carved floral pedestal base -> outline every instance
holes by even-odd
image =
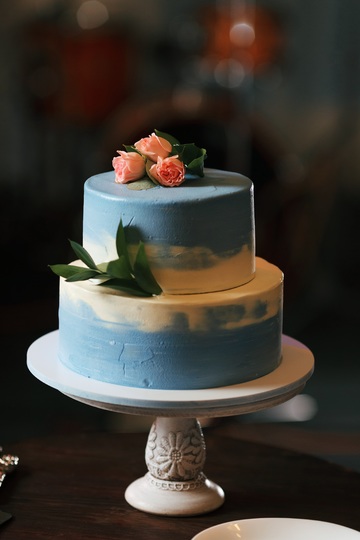
[[[214,510],[224,503],[224,492],[218,485],[206,478],[203,472],[206,455],[205,442],[199,422],[193,418],[166,418],[158,417],[153,424],[150,431],[146,447],[145,458],[149,473],[130,484],[125,493],[125,497],[128,503],[137,509],[151,513],[165,515],[180,516],[202,514]]]

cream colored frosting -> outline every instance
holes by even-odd
[[[243,317],[233,319],[229,314],[218,324],[225,329],[233,329],[260,322],[276,315],[279,311],[282,294],[283,274],[278,268],[262,259],[257,258],[256,277],[243,286],[215,293],[200,294],[172,295],[164,294],[148,298],[131,297],[111,289],[97,286],[93,283],[85,282],[68,283],[62,280],[60,297],[66,296],[69,301],[75,304],[81,302],[88,306],[94,313],[97,319],[110,322],[118,322],[120,318],[125,323],[142,331],[151,332],[160,331],[174,324],[174,316],[182,313],[188,322],[189,330],[208,331],[209,311],[225,309],[231,306],[242,306],[244,311]],[[259,302],[266,307],[261,315],[257,309]]]
[[[154,276],[162,289],[168,294],[184,294],[199,293],[207,291],[211,282],[211,289],[220,291],[224,289],[224,283],[223,276],[226,276],[226,284],[238,285],[238,268],[242,269],[243,283],[250,281],[255,276],[255,259],[252,252],[245,245],[239,253],[225,257],[221,257],[213,253],[209,249],[202,247],[194,247],[168,246],[167,251],[167,259],[176,262],[173,267],[157,267],[157,261],[161,260],[160,251],[164,248],[148,243],[145,248],[150,267]],[[105,255],[103,247],[87,242],[84,246],[97,263],[107,262],[118,258],[115,247]],[[134,260],[137,247],[129,246],[130,255]],[[206,261],[207,265],[196,268],[196,260]],[[103,245],[111,244],[109,238]]]

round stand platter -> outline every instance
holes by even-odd
[[[154,514],[180,516],[203,514],[214,510],[223,504],[225,496],[221,487],[206,478],[203,472],[206,451],[204,438],[198,418],[229,416],[252,412],[280,404],[301,392],[314,370],[314,359],[311,351],[299,342],[283,335],[283,355],[281,365],[270,374],[249,382],[224,387],[194,390],[161,390],[126,387],[89,379],[71,371],[58,361],[58,330],[41,337],[30,346],[27,357],[29,371],[42,382],[74,399],[95,407],[117,412],[152,416],[156,417],[150,431],[145,451],[145,459],[148,470],[147,474],[130,484],[125,493],[126,501],[135,508]]]

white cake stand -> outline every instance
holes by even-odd
[[[313,373],[314,359],[310,350],[294,339],[283,336],[283,357],[280,366],[270,374],[246,383],[217,388],[196,390],[158,390],[127,387],[97,381],[72,372],[58,361],[58,330],[42,336],[29,347],[27,359],[28,367],[32,374],[41,381],[74,399],[95,407],[117,412],[156,416],[150,431],[145,451],[145,459],[148,470],[146,474],[129,485],[125,493],[126,501],[135,508],[154,514],[177,516],[186,516],[207,513],[221,506],[224,501],[223,489],[207,478],[203,472],[205,461],[205,442],[198,418],[229,416],[253,412],[280,404],[299,393]]]

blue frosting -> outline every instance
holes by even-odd
[[[124,225],[131,225],[128,238],[132,242],[136,243],[140,240],[163,246],[163,257],[167,256],[167,246],[203,247],[220,256],[228,257],[239,251],[245,246],[254,251],[253,185],[251,181],[241,174],[206,169],[204,178],[190,177],[181,185],[175,188],[166,188],[159,186],[145,190],[129,189],[128,185],[116,184],[114,180],[114,172],[103,173],[89,178],[85,184],[83,232],[84,240],[96,244],[102,242],[104,237],[114,237],[121,217]],[[208,263],[204,257],[204,267]]]
[[[209,312],[209,332],[190,331],[185,317],[175,317],[172,326],[159,332],[143,332],[129,326],[96,320],[92,317],[87,317],[90,313],[88,307],[82,306],[77,314],[67,310],[65,303],[60,309],[60,359],[67,367],[86,376],[107,382],[133,387],[169,389],[183,389],[206,388],[229,385],[250,380],[265,375],[277,367],[281,358],[281,310],[273,317],[233,330],[224,330],[218,320],[222,314]],[[241,310],[237,309],[232,313],[234,317],[241,316]]]

